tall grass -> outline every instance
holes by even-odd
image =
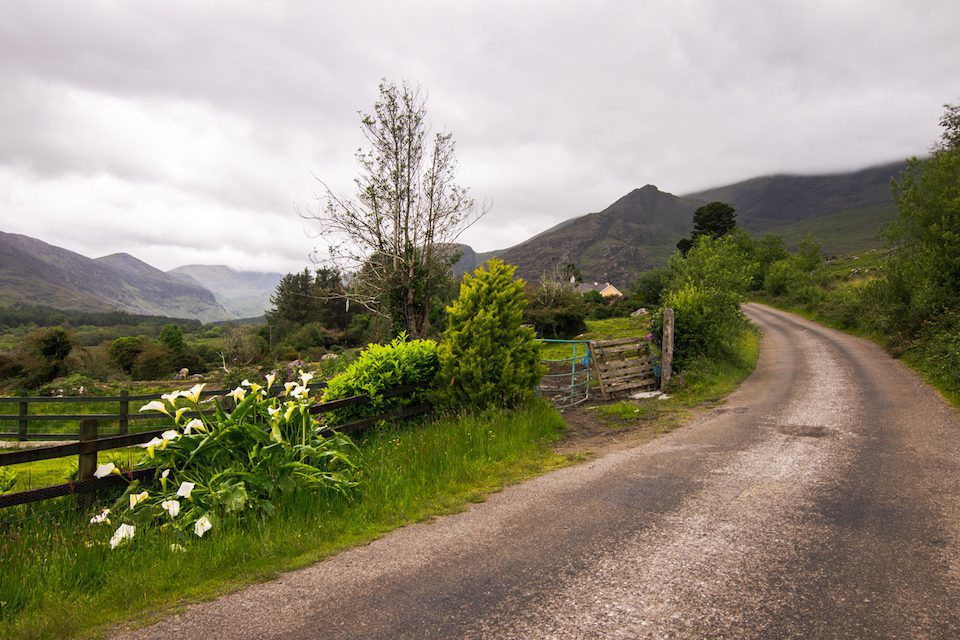
[[[325,557],[345,547],[368,541],[398,526],[456,510],[509,483],[567,462],[550,447],[566,428],[560,415],[550,406],[539,401],[523,409],[454,417],[437,417],[417,423],[382,427],[371,431],[359,442],[363,471],[363,484],[348,498],[336,494],[302,495],[279,505],[274,517],[223,524],[209,539],[196,540],[181,552],[170,551],[171,538],[156,530],[138,532],[132,543],[110,551],[106,543],[110,530],[89,525],[90,511],[78,513],[68,500],[52,501],[39,507],[10,509],[0,513],[0,638],[71,637],[92,628],[132,617],[147,620],[184,600],[205,599]]]

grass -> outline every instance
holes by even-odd
[[[694,361],[673,381],[677,383],[667,399],[655,398],[619,401],[590,408],[612,429],[639,423],[650,428],[654,434],[666,433],[684,423],[693,408],[714,405],[730,393],[754,370],[759,354],[759,333],[751,328],[735,338],[732,342],[728,357],[711,359],[701,358]]]
[[[7,467],[7,469],[17,475],[17,481],[11,491],[22,491],[64,483],[74,478],[77,467],[77,456],[73,456],[26,463]],[[101,463],[112,462],[119,468],[125,470],[132,469],[143,453],[143,449],[138,447],[131,447],[103,452],[98,456]],[[0,447],[0,453],[19,450]],[[44,446],[41,442],[37,446]]]
[[[131,545],[111,551],[106,544],[112,530],[89,525],[90,510],[79,514],[69,499],[49,501],[38,506],[8,509],[0,514],[0,638],[60,638],[102,632],[111,624],[127,619],[150,620],[187,601],[206,599],[311,563],[345,548],[368,542],[399,526],[459,510],[506,485],[570,462],[551,447],[566,427],[555,409],[540,401],[520,410],[459,417],[434,418],[421,422],[371,431],[359,444],[365,476],[361,487],[353,496],[313,495],[280,505],[274,517],[226,524],[210,537],[194,541],[181,554],[169,551],[171,539],[157,529],[139,533]]]
[[[649,316],[639,316],[635,317],[620,317],[597,320],[586,320],[587,332],[575,337],[574,340],[587,340],[610,339],[629,337],[644,337],[650,330],[650,323]],[[573,349],[567,344],[543,343],[541,347],[541,358],[546,359],[554,359],[571,358]],[[584,345],[580,345],[578,355],[584,355]]]

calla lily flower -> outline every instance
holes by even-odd
[[[199,402],[200,395],[203,389],[207,385],[204,383],[195,385],[190,389],[186,392],[183,392],[182,396],[191,400],[192,402],[197,403]]]
[[[178,496],[189,499],[192,492],[195,486],[195,483],[183,481],[178,489],[177,494]]]
[[[290,391],[300,385],[298,383],[294,381],[291,381],[284,384],[285,394],[289,395]]]
[[[110,462],[98,466],[93,475],[97,478],[103,478],[111,474],[120,475],[120,471],[116,467],[114,463]]]
[[[183,407],[176,410],[174,418],[175,422],[179,425],[183,415],[191,409],[188,407]]]
[[[154,437],[149,441],[140,445],[143,448],[151,448],[160,445],[162,445],[165,441],[160,438]]]
[[[178,515],[180,511],[180,502],[177,500],[166,500],[161,503],[161,507],[168,512],[168,513],[172,518]]]
[[[281,411],[282,410],[278,407],[268,407],[267,410],[268,414],[271,418],[275,418]]]
[[[169,469],[165,469],[161,474],[161,479],[164,479],[168,477],[170,472],[170,470]]]
[[[266,374],[265,379],[267,383],[266,387],[268,391],[271,388],[274,383],[276,378],[276,374],[275,373],[271,373],[267,375]]]
[[[166,430],[161,435],[162,440],[167,441],[171,441],[176,439],[181,435],[177,431],[173,430]]]
[[[171,392],[167,394],[162,394],[161,397],[162,399],[174,404],[175,400],[183,395],[184,391],[177,390]]]
[[[104,508],[101,513],[92,517],[90,521],[91,524],[111,524],[108,516],[111,512],[109,508]]]
[[[129,494],[130,508],[131,510],[137,506],[140,503],[144,501],[148,498],[148,491],[144,491],[137,494]]]
[[[169,411],[167,407],[164,403],[160,401],[154,400],[141,407],[139,411],[141,412],[148,411],[158,411],[165,414],[169,416],[170,415]]]
[[[284,419],[289,422],[293,413],[297,410],[298,406],[297,404],[291,402],[287,404],[287,408],[284,414]]]
[[[195,534],[199,537],[203,537],[204,534],[212,528],[212,524],[206,516],[202,516],[201,518],[197,520],[194,526],[194,530]]]
[[[240,384],[241,387],[249,387],[252,385],[251,384],[248,379],[244,379]]]
[[[135,527],[127,524],[121,524],[111,538],[109,542],[111,549],[115,548],[125,540],[134,538],[135,532]]]
[[[237,403],[241,402],[246,395],[247,391],[243,387],[238,387],[226,395],[231,396]]]
[[[299,377],[305,387],[314,376],[312,373],[305,372],[301,371]]]
[[[202,421],[198,419],[194,418],[184,426],[183,434],[187,435],[191,434],[193,430],[201,431],[205,431],[204,425]]]

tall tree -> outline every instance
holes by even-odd
[[[347,293],[351,299],[374,312],[390,318],[397,329],[404,329],[415,338],[428,333],[430,303],[444,286],[456,257],[455,243],[461,233],[485,211],[479,209],[466,188],[455,183],[458,167],[451,133],[439,132],[430,137],[424,98],[419,87],[403,81],[400,85],[382,80],[372,114],[362,115],[361,128],[369,146],[355,154],[359,167],[354,198],[339,195],[321,181],[325,191],[317,208],[302,215],[317,221],[331,261],[353,277]]]
[[[714,201],[698,208],[694,213],[694,229],[690,238],[683,238],[677,243],[677,247],[684,256],[693,247],[698,237],[705,236],[718,238],[732,231],[736,226],[736,218],[735,209],[729,204],[718,201]]]

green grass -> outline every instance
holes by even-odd
[[[588,340],[611,339],[630,337],[644,337],[650,330],[650,316],[622,317],[597,320],[586,320],[587,332],[575,337],[574,340]],[[541,359],[556,359],[569,358],[573,355],[571,345],[543,343],[541,347]],[[578,355],[584,355],[584,345],[579,345]]]
[[[15,465],[6,468],[18,475],[17,483],[10,491],[22,491],[64,483],[73,478],[77,468],[77,456],[71,456]],[[138,447],[132,447],[100,453],[99,458],[100,463],[112,462],[119,468],[126,470],[132,469],[143,453],[143,449]],[[0,447],[0,453],[19,450]]]
[[[654,434],[665,433],[684,423],[693,409],[716,404],[730,393],[754,370],[759,354],[759,333],[751,328],[734,339],[727,358],[721,359],[700,358],[691,362],[686,371],[674,378],[675,385],[667,399],[656,398],[620,401],[590,408],[611,428],[621,428],[627,425],[641,423],[650,427]]]
[[[77,513],[69,499],[50,501],[39,506],[7,509],[0,513],[0,638],[60,638],[100,632],[108,625],[129,618],[147,622],[188,601],[208,599],[237,588],[319,560],[345,548],[370,541],[399,526],[459,510],[506,485],[570,462],[553,451],[552,445],[566,429],[560,414],[542,402],[520,410],[454,418],[441,418],[373,431],[359,443],[363,464],[363,484],[349,499],[338,495],[305,496],[280,506],[273,518],[225,524],[210,537],[194,541],[181,554],[169,551],[171,539],[157,530],[138,532],[133,544],[111,551],[105,543],[113,530],[88,524],[91,511]]]

